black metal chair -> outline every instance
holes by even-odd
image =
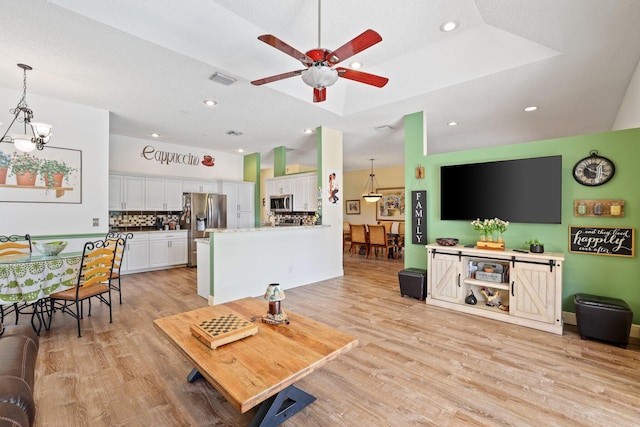
[[[112,324],[111,287],[109,283],[118,247],[123,242],[119,240],[100,240],[93,242],[87,242],[84,247],[77,283],[73,288],[50,294],[51,316],[57,309],[72,316],[77,319],[78,337],[81,337],[81,328],[80,321],[83,317],[83,302],[88,299],[89,305],[89,316],[91,316],[91,298],[95,297],[108,306],[110,322]],[[49,327],[51,324],[51,317],[49,317]]]
[[[116,251],[115,259],[113,269],[109,280],[109,284],[113,290],[119,292],[119,303],[122,304],[121,283],[120,271],[126,249],[126,243],[128,239],[133,238],[133,233],[113,232],[109,232],[106,236],[105,240],[108,241],[121,241]]]
[[[29,234],[21,235],[0,236],[0,257],[12,255],[31,254],[32,252],[31,238]],[[18,324],[19,316],[20,311],[18,307],[18,303],[14,303],[9,308],[5,309],[5,305],[0,305],[0,322],[4,322],[4,317],[14,311],[16,317],[15,324]]]

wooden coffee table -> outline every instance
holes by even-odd
[[[315,400],[315,397],[297,388],[294,383],[357,345],[357,338],[310,319],[284,310],[289,318],[290,324],[269,325],[259,319],[267,313],[267,302],[257,298],[247,298],[223,304],[207,307],[155,320],[154,324],[182,353],[195,366],[187,378],[190,382],[202,376],[228,400],[239,412],[244,413],[257,405],[261,404],[251,426],[277,426]],[[191,334],[189,325],[233,313],[249,320],[255,318],[254,324],[258,327],[258,333],[211,350]]]

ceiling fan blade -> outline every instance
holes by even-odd
[[[269,34],[265,34],[258,37],[258,39],[271,46],[296,59],[300,61],[305,65],[309,65],[313,63],[313,60],[306,55],[305,53],[301,52],[274,36]]]
[[[332,55],[328,58],[329,64],[334,65],[345,60],[354,55],[374,45],[382,40],[382,38],[375,30],[368,29],[361,34],[334,51]]]
[[[250,82],[254,85],[261,85],[288,78],[301,75],[304,70],[297,70],[289,72],[280,74],[264,78],[252,81]]]
[[[388,78],[375,75],[363,72],[345,68],[341,67],[335,69],[338,71],[339,78],[340,77],[348,79],[380,88],[385,86],[389,80]]]
[[[326,88],[320,88],[322,89],[315,88],[313,89],[314,93],[313,100],[314,103],[319,102],[325,101],[326,99]]]

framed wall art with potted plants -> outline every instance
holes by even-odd
[[[2,142],[0,146],[0,202],[30,202],[53,203],[82,203],[81,175],[82,167],[82,152],[78,150],[46,146],[43,150],[36,150],[27,154],[16,150],[12,143]]]
[[[404,187],[400,187],[398,188],[377,188],[376,192],[382,195],[381,199],[376,202],[377,206],[376,213],[376,220],[380,221],[381,220],[404,221],[405,205],[405,194]]]

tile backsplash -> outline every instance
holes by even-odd
[[[138,229],[142,230],[155,228],[158,219],[160,219],[161,224],[169,224],[172,220],[179,224],[181,213],[179,212],[131,212],[111,211],[109,215],[109,223],[111,229]]]

